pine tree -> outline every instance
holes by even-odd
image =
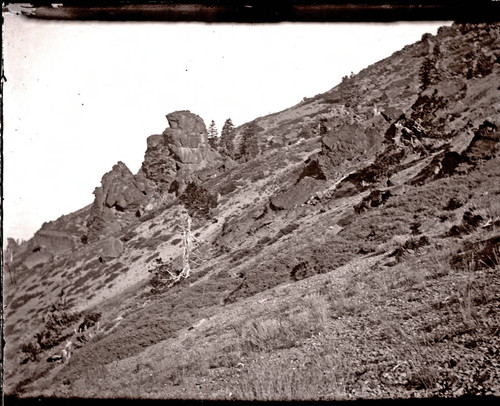
[[[210,146],[215,149],[217,147],[218,141],[218,131],[215,123],[213,119],[208,129],[208,141]]]
[[[441,80],[440,69],[440,64],[442,57],[441,49],[437,43],[433,48],[431,55],[427,56],[420,67],[419,76],[421,83],[420,87],[422,91],[426,90],[429,86],[437,84]]]
[[[259,148],[256,133],[262,130],[262,129],[254,123],[250,123],[243,132],[242,141],[240,152],[241,157],[246,161],[248,161],[256,157],[259,153]]]
[[[233,124],[231,118],[228,118],[225,123],[222,129],[221,136],[219,144],[219,152],[232,158],[234,158],[234,137],[235,133]]]
[[[438,83],[440,78],[439,73],[435,66],[435,61],[427,56],[422,64],[420,68],[419,75],[421,83],[420,87],[422,91],[426,90],[429,86]]]

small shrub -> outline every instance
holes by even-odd
[[[264,236],[264,237],[258,240],[257,245],[259,245],[263,246],[267,244],[271,241],[273,241],[271,240],[273,239],[268,236]]]
[[[271,318],[273,319],[261,320],[254,320],[244,325],[241,332],[242,343],[241,346],[241,351],[248,353],[255,351],[269,351],[280,348],[289,348],[294,346],[295,342],[286,325],[284,319],[280,318]]]
[[[395,256],[397,262],[401,262],[403,258],[407,253],[416,251],[422,247],[430,245],[430,241],[428,237],[424,235],[419,238],[420,239],[415,238],[411,238],[406,241],[403,245],[399,246],[396,250],[392,252],[391,256]]]
[[[299,228],[299,225],[294,223],[292,223],[288,225],[281,229],[280,228],[280,232],[284,235],[290,234],[291,233],[298,228]]]
[[[169,286],[172,281],[174,276],[179,274],[181,270],[177,269],[172,262],[168,263],[163,263],[161,258],[156,258],[154,268],[147,270],[152,274],[152,278],[150,279],[149,283],[151,287],[151,293],[156,294],[160,293],[166,290]]]
[[[352,316],[360,314],[366,307],[366,304],[357,301],[353,298],[353,294],[349,291],[339,295],[332,299],[330,307],[332,316],[336,318],[348,316]]]
[[[254,248],[250,249],[249,248],[245,248],[235,251],[231,257],[231,262],[236,262],[240,261],[246,257],[247,257],[253,254],[255,246]]]
[[[254,183],[260,180],[265,178],[265,174],[264,171],[260,170],[251,176],[251,182]]]
[[[430,389],[434,388],[436,384],[439,380],[439,373],[434,367],[424,366],[412,373],[408,381],[407,386],[411,388],[420,389]]]
[[[26,343],[21,346],[21,352],[28,355],[29,359],[34,362],[35,361],[37,361],[37,356],[40,352],[40,347],[32,342],[28,342],[30,343]]]
[[[112,281],[118,277],[119,275],[119,273],[115,273],[117,272],[110,274],[104,281],[103,283],[106,284]]]
[[[328,319],[329,304],[327,298],[323,295],[319,293],[315,293],[305,297],[302,301],[307,312],[309,316],[309,322],[313,324],[315,330],[322,330],[324,326]]]
[[[38,297],[38,294],[34,293],[36,294],[26,294],[19,297],[9,304],[9,307],[14,310],[22,306],[32,299]]]
[[[217,195],[208,191],[207,189],[193,182],[190,182],[182,194],[179,198],[179,201],[184,204],[190,216],[192,217],[211,218],[210,210],[213,208],[217,207]]]
[[[123,242],[127,242],[134,238],[137,234],[137,232],[130,230],[128,231],[119,239]]]
[[[52,305],[50,310],[50,314],[46,316],[44,329],[34,335],[38,344],[42,350],[51,348],[55,346],[71,335],[72,334],[66,331],[71,325],[79,320],[81,314],[76,312],[72,312],[68,310],[70,304],[65,300],[63,291],[60,292],[58,302]]]
[[[85,330],[85,328],[89,328],[94,326],[101,318],[101,313],[97,312],[92,312],[94,313],[88,313],[84,314],[84,318],[83,322],[79,325],[79,330]]]
[[[317,273],[313,266],[307,261],[300,261],[298,264],[293,267],[291,273],[290,271],[290,276],[294,281],[298,281],[307,278],[316,274],[318,274]]]
[[[146,259],[145,263],[149,263],[150,262],[154,259],[158,257],[159,257],[160,253],[158,252],[156,252],[156,253],[152,255]]]
[[[483,52],[478,56],[477,61],[476,68],[474,73],[476,77],[479,76],[484,77],[492,73],[494,64],[493,63],[490,57],[486,56]]]
[[[156,216],[156,212],[153,211],[148,213],[144,215],[142,215],[139,219],[139,221],[142,223],[152,219]]]

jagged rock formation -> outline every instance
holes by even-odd
[[[419,75],[399,82],[411,87],[412,81],[419,80],[412,85],[419,90],[413,102],[406,105],[390,105],[387,98],[379,98],[376,91],[365,93],[364,99],[358,99],[363,80],[346,79],[339,87],[340,98],[334,98],[335,103],[346,100],[345,107],[352,108],[355,100],[358,107],[353,109],[358,115],[363,105],[379,106],[373,110],[373,117],[367,117],[364,121],[338,125],[332,120],[320,118],[321,151],[309,157],[297,183],[287,192],[280,194],[280,201],[287,195],[296,196],[300,188],[304,193],[300,200],[306,200],[307,188],[301,187],[302,180],[308,177],[325,181],[335,179],[339,172],[346,171],[346,164],[354,167],[357,160],[366,162],[373,158],[373,163],[365,165],[346,178],[338,187],[337,196],[357,193],[369,187],[388,188],[401,182],[400,172],[423,163],[427,158],[428,162],[412,179],[407,179],[408,184],[420,184],[451,175],[457,170],[466,170],[477,162],[495,156],[499,139],[497,129],[499,98],[499,90],[490,85],[487,79],[500,59],[492,50],[500,48],[499,37],[492,34],[498,27],[480,31],[473,38],[473,52],[467,47],[458,47],[455,41],[460,29],[456,26],[441,30],[438,42],[426,35],[420,43],[422,55],[426,58],[420,68]],[[428,58],[432,58],[432,80],[428,80],[430,67],[425,62]],[[472,71],[463,64],[462,60],[468,60]],[[380,79],[373,75],[370,80],[375,83]],[[427,78],[424,86],[421,81]],[[474,90],[469,89],[472,83]]]
[[[234,165],[228,158],[224,159],[209,146],[206,127],[201,117],[188,111],[178,111],[166,115],[170,127],[160,135],[153,135],[147,138],[147,148],[142,166],[135,176],[123,162],[118,162],[111,170],[103,176],[100,187],[94,190],[95,199],[87,223],[88,231],[87,236],[91,241],[119,230],[132,221],[134,217],[139,217],[146,211],[152,210],[156,205],[172,200],[183,192],[189,182],[198,179],[205,180],[216,175],[218,171]]]
[[[139,209],[145,198],[153,190],[148,183],[142,176],[134,176],[125,164],[121,161],[113,166],[112,170],[104,175],[101,182],[101,187],[96,188],[94,192],[97,203],[99,207],[113,208],[117,211],[121,212],[130,211],[135,211]]]
[[[172,192],[176,194],[181,194],[188,182],[193,178],[195,173],[202,170],[220,168],[224,163],[222,157],[209,146],[206,127],[201,117],[188,111],[177,111],[166,115],[170,127],[165,130],[162,134],[150,136],[147,141],[147,149],[141,170],[145,177],[153,182],[160,192]],[[176,181],[175,189],[170,187]]]
[[[139,216],[141,210],[146,203],[147,194],[152,194],[153,188],[151,184],[140,174],[134,176],[127,166],[122,162],[118,162],[113,168],[102,177],[101,186],[96,188],[94,192],[95,199],[92,205],[87,223],[87,233],[86,237],[91,241],[97,239],[101,236],[120,230],[122,225],[129,223],[135,216]]]

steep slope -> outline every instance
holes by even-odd
[[[333,399],[474,394],[500,394],[498,354],[499,252],[499,214],[500,26],[481,24],[445,27],[357,74],[330,90],[282,112],[257,119],[236,129],[235,146],[240,145],[246,128],[255,123],[260,153],[252,159],[240,157],[237,164],[208,147],[203,122],[185,111],[167,115],[170,126],[162,135],[150,137],[143,167],[135,176],[120,164],[104,177],[93,206],[50,224],[49,260],[27,262],[48,232],[40,233],[8,263],[17,282],[6,285],[6,391],[24,396],[101,396],[280,399],[314,398]],[[186,210],[192,220],[190,237],[199,242],[192,252],[191,276],[170,287],[161,280],[185,269]],[[68,339],[76,346],[68,363],[48,363],[45,359],[60,353]],[[100,324],[88,323],[84,332],[79,327],[99,312]],[[71,233],[70,243],[58,242],[60,232]],[[20,343],[33,343],[21,354]]]

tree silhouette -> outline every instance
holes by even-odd
[[[420,89],[423,91],[427,89],[431,85],[435,84],[439,81],[440,77],[435,65],[435,58],[426,57],[420,68],[419,72],[419,76],[421,84]]]
[[[234,158],[234,137],[235,133],[233,124],[231,118],[228,118],[225,122],[222,130],[219,145],[219,152],[232,158]]]
[[[440,49],[439,44],[435,44],[430,55],[426,57],[421,66],[419,72],[419,76],[421,84],[420,88],[422,92],[427,89],[431,85],[437,84],[441,80],[441,76],[439,70],[439,63],[442,58],[442,54]]]
[[[259,148],[256,134],[263,129],[254,123],[249,123],[243,132],[242,141],[240,149],[240,155],[246,162],[256,157],[259,153]]]
[[[218,131],[215,123],[213,119],[208,129],[208,141],[210,146],[215,149],[217,147],[218,141]]]

